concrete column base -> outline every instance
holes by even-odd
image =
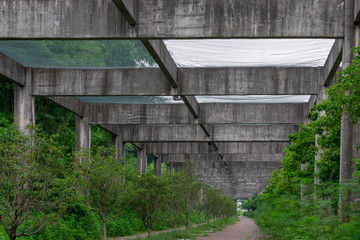
[[[32,125],[35,125],[35,97],[32,96],[32,88],[31,69],[26,69],[25,79],[24,81],[26,86],[22,86],[15,84],[14,89],[14,117],[15,125],[16,129],[25,133],[29,135],[32,133],[32,130],[28,128]]]

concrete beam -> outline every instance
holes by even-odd
[[[87,104],[81,101],[75,97],[64,97],[58,96],[56,97],[46,97],[50,100],[58,104],[68,110],[81,117],[84,117],[84,114],[85,108]]]
[[[33,69],[33,95],[50,96],[105,96],[128,95],[171,95],[171,86],[166,78],[160,69],[152,68],[144,69],[133,68],[129,69]]]
[[[135,126],[127,125],[123,127],[123,140],[126,142],[203,142],[208,142],[213,141],[217,142],[246,141],[244,142],[253,141],[267,141],[265,142],[274,141],[288,141],[288,135],[299,129],[298,125],[277,125],[206,125],[211,131],[211,137],[207,137],[198,125],[137,125]]]
[[[206,124],[223,123],[233,124],[237,123],[248,124],[271,123],[275,123],[279,124],[286,123],[302,123],[304,118],[304,111],[306,104],[302,103],[286,104],[249,104],[213,103],[206,103],[200,104],[201,114],[201,121]]]
[[[139,1],[138,8],[137,26],[130,29],[125,17],[120,13],[113,0],[80,0],[74,1],[52,0],[19,0],[13,1],[1,0],[0,5],[1,20],[0,29],[0,38],[5,39],[17,38],[50,39],[106,39],[119,38],[123,39],[136,38],[142,39],[147,38],[280,38],[312,37],[317,38],[340,38],[344,36],[344,13],[343,0],[328,0],[324,1],[312,0],[303,0],[299,1],[281,0],[274,1],[262,0],[255,1],[251,0],[230,0],[226,1],[210,0],[191,0],[187,1],[167,0],[151,0]],[[131,1],[124,1],[125,5]]]
[[[113,1],[122,14],[126,20],[130,25],[134,26],[137,24],[138,20],[137,21],[138,9],[138,1],[136,0],[113,0]]]
[[[251,161],[260,162],[266,162],[270,161],[271,162],[276,161],[274,162],[279,162],[284,158],[284,154],[224,154],[223,157],[224,157],[223,161],[230,162],[253,162]],[[158,154],[164,161],[169,162],[185,162],[185,160],[195,160],[195,159],[200,161],[203,159],[208,159],[208,154],[191,154],[185,153],[181,154],[164,154],[158,153]]]
[[[303,67],[293,68],[259,67],[261,68],[179,68],[178,82],[180,86],[179,90],[173,89],[171,85],[161,70],[156,68],[135,69],[33,69],[33,94],[43,96],[94,96],[147,95],[158,96],[181,95],[256,95],[289,95],[293,94],[300,95],[317,94],[322,68]],[[193,102],[190,102],[194,108],[196,112],[196,107]]]
[[[325,63],[323,70],[324,82],[323,80],[322,85],[329,86],[337,71],[339,67],[342,60],[342,56],[343,46],[344,43],[342,39],[337,39],[334,44]]]
[[[227,142],[220,142],[218,143],[219,151],[225,154],[227,153],[232,154],[281,154],[285,147],[289,145],[289,142],[284,141],[286,142]]]
[[[316,94],[318,87],[319,72],[322,68],[301,67],[297,68],[291,67],[287,68],[265,67],[256,68],[244,67],[242,68],[187,68],[179,69],[179,82],[182,94],[193,95],[242,95],[281,94],[295,94],[299,95],[306,94]]]
[[[215,124],[213,123],[225,124],[240,123],[244,124],[279,123],[290,123],[292,124],[303,123],[304,115],[304,111],[307,104],[303,103],[285,104],[239,104],[217,103],[207,103],[203,104],[199,104],[201,110],[200,115],[201,122],[205,124]],[[100,104],[90,104],[90,122],[93,124],[192,124],[196,123],[193,117],[184,104]]]
[[[26,68],[22,65],[6,55],[0,52],[0,74],[5,76],[13,81],[17,84],[24,86],[25,84],[25,80],[28,73],[29,73],[27,68]]]

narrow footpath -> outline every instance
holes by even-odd
[[[262,235],[261,236],[260,228],[256,225],[254,221],[250,219],[243,216],[239,216],[240,221],[234,225],[228,227],[222,231],[217,232],[213,233],[209,233],[207,237],[197,237],[196,240],[260,240]],[[134,239],[138,237],[147,237],[147,233],[144,233],[131,236],[112,238],[110,239],[114,240],[127,240]],[[156,235],[160,233],[169,232],[175,230],[173,229],[162,231],[154,231],[153,234]],[[182,230],[186,228],[178,228],[178,230]],[[192,227],[196,227],[196,225]]]
[[[222,231],[213,233],[210,233],[209,236],[205,237],[198,237],[195,239],[200,240],[260,240],[262,235],[261,236],[260,228],[256,225],[254,221],[248,218],[241,216],[239,217],[240,221],[236,224],[228,227]]]

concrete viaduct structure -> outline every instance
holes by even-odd
[[[90,147],[90,124],[97,124],[114,134],[113,142],[123,154],[124,142],[132,142],[141,149],[139,156],[139,170],[144,171],[146,154],[154,154],[157,158],[154,165],[158,174],[161,161],[167,162],[169,166],[180,167],[186,158],[195,158],[199,160],[199,170],[202,181],[222,188],[224,192],[236,198],[247,198],[256,192],[262,191],[272,170],[279,168],[279,161],[283,158],[282,150],[288,143],[288,134],[298,130],[298,123],[307,123],[311,106],[324,98],[324,89],[335,81],[335,74],[341,63],[344,68],[351,63],[350,49],[358,43],[360,16],[360,0],[226,0],[68,0],[0,0],[0,39],[140,39],[158,65],[158,69],[55,69],[26,67],[0,52],[0,73],[15,82],[15,118],[20,129],[24,130],[26,125],[35,123],[34,111],[34,96],[44,96],[77,114],[76,131],[76,149]],[[177,66],[164,43],[164,39],[209,39],[214,38],[332,38],[336,40],[323,67],[278,67],[182,68]],[[202,95],[312,95],[308,103],[286,104],[228,104],[222,103],[200,104],[195,97]],[[180,96],[185,104],[162,104],[152,105],[84,103],[75,96],[130,96]],[[351,159],[358,155],[354,146],[359,143],[360,131],[351,125],[350,120],[344,120],[342,125],[341,160],[341,180],[351,178]]]

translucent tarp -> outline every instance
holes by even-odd
[[[309,95],[248,95],[244,96],[195,96],[199,103],[270,103],[299,103],[308,102],[310,97]],[[183,100],[174,100],[172,96],[112,96],[110,97],[106,96],[101,97],[78,97],[81,101],[89,103],[108,103],[131,104],[183,104]]]
[[[174,101],[172,96],[102,96],[100,97],[76,97],[80,100],[87,103],[108,103],[129,104],[174,104],[183,103],[183,101],[182,100],[178,101]]]
[[[181,67],[245,67],[276,66],[290,67],[291,66],[323,66],[326,60],[332,46],[335,40],[331,39],[213,39],[209,40],[167,40],[165,43],[177,65]]]
[[[177,65],[181,67],[245,67],[276,66],[282,67],[298,66],[323,66],[334,42],[334,39],[212,39],[210,40],[166,40],[165,42]],[[115,40],[0,40],[0,51],[26,66],[44,68],[103,68],[156,67],[155,62],[140,41]],[[213,102],[236,103],[286,103],[307,102],[310,96],[252,96],[197,96],[199,103]],[[173,101],[173,97],[135,96],[107,97],[78,97],[83,101],[87,102],[110,103],[139,104],[174,103],[184,103],[180,101]]]
[[[196,97],[199,103],[260,103],[258,104],[263,103],[267,104],[274,103],[301,103],[308,102],[310,97],[310,95],[247,95],[245,96],[198,96]]]
[[[0,51],[27,67],[50,68],[124,68],[147,67],[155,67],[156,65],[154,61],[141,42],[142,41],[114,40],[0,40]]]

